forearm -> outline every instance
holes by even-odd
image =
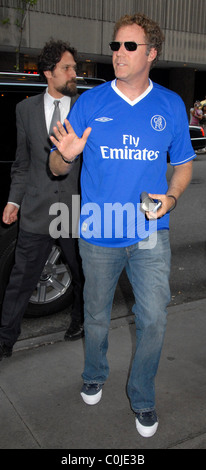
[[[51,171],[54,176],[64,175],[68,174],[71,170],[74,164],[73,162],[69,163],[67,163],[63,160],[59,151],[57,150],[50,153],[49,162],[49,166]]]
[[[166,194],[167,195],[172,195],[176,197],[177,200],[186,189],[190,182],[192,177],[192,167],[193,163],[194,162],[190,161],[182,165],[176,166],[174,168],[173,174],[169,184],[168,190]]]
[[[156,218],[164,216],[168,212],[172,210],[176,205],[177,200],[185,190],[189,184],[191,180],[192,174],[192,161],[183,164],[178,166],[175,166],[173,170],[173,174],[170,181],[168,189],[166,194],[153,194],[149,193],[149,196],[162,202],[162,204],[160,208],[155,214],[149,213],[148,218]]]

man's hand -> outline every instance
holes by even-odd
[[[67,119],[65,119],[66,130],[60,122],[56,122],[58,127],[54,127],[54,131],[56,138],[52,136],[50,138],[53,143],[57,148],[60,153],[66,160],[71,161],[81,154],[86,144],[88,138],[92,129],[89,127],[85,130],[81,138],[78,138],[72,127]]]
[[[7,204],[4,209],[2,219],[4,223],[9,225],[17,221],[18,217],[18,211],[19,211],[18,207],[17,207],[11,203],[7,203]]]
[[[146,212],[147,218],[150,219],[155,219],[160,218],[168,212],[169,212],[172,207],[174,206],[174,202],[175,202],[173,198],[163,194],[152,194],[150,193],[148,194],[152,199],[161,201],[162,204],[160,208],[155,212],[149,211],[151,212]]]

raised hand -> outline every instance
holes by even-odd
[[[66,131],[63,125],[59,122],[56,123],[58,127],[54,127],[54,133],[56,137],[50,136],[51,140],[58,150],[68,161],[72,161],[77,155],[81,154],[86,144],[89,135],[92,129],[89,127],[85,130],[81,138],[78,137],[67,119],[65,119],[65,123]]]

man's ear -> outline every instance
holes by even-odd
[[[52,74],[52,72],[48,70],[49,71],[44,71],[44,74],[47,80],[51,78]]]
[[[153,46],[150,50],[148,57],[148,61],[151,62],[153,62],[155,59],[157,55],[157,51]]]

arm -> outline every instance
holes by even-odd
[[[178,199],[181,195],[186,189],[190,182],[192,177],[192,167],[193,163],[192,160],[182,165],[174,166],[173,173],[166,195],[158,194],[150,194],[148,195],[154,199],[159,199],[162,203],[161,208],[155,213],[151,212],[147,213],[148,218],[157,218],[161,217],[171,210],[174,204],[174,199],[167,196],[171,195]]]
[[[16,151],[15,160],[12,165],[11,172],[11,183],[9,195],[8,200],[20,205],[24,196],[25,192],[25,188],[27,183],[27,178],[30,162],[30,157],[29,146],[26,132],[25,127],[25,122],[27,118],[24,112],[24,104],[19,103],[16,108],[16,115],[17,137],[17,147]]]
[[[50,154],[49,161],[49,166],[51,171],[54,176],[64,175],[68,174],[71,170],[73,166],[73,162],[65,163],[60,152],[57,149],[56,151],[52,151]]]
[[[69,173],[72,165],[70,165],[75,159],[79,155],[81,154],[86,144],[88,138],[91,131],[90,127],[85,130],[81,138],[78,138],[72,127],[66,118],[65,123],[66,130],[60,122],[58,122],[58,128],[54,126],[54,130],[56,138],[52,136],[50,138],[54,145],[56,146],[57,150],[50,152],[50,161],[49,165],[51,171],[55,176],[62,175]]]

